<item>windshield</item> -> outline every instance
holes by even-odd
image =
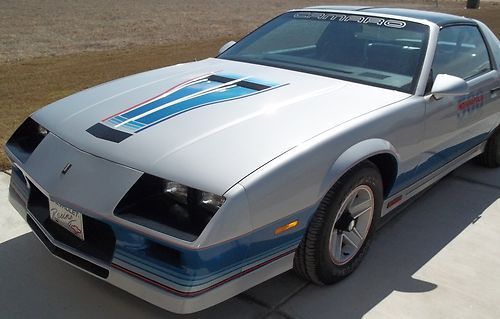
[[[283,14],[267,23],[247,36],[218,56],[220,58],[265,65],[310,73],[388,88],[408,93],[414,93],[424,56],[428,37],[428,26],[412,22],[369,16],[300,11]]]

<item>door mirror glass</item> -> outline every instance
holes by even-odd
[[[462,79],[458,77],[450,75],[444,74],[438,74],[435,79],[432,87],[431,92],[436,99],[439,99],[446,96],[458,96],[465,95],[469,93],[469,87],[467,83]]]
[[[218,52],[219,54],[219,55],[226,51],[228,49],[236,43],[236,42],[231,40],[231,41],[228,42],[221,47]]]

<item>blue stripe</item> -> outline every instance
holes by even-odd
[[[140,122],[148,125],[156,122],[160,120],[166,119],[183,112],[211,103],[220,102],[237,97],[242,97],[246,95],[250,94],[254,92],[253,90],[236,86],[222,91],[213,92],[202,96],[190,99],[186,101],[175,104],[139,119]]]
[[[227,88],[205,93],[201,96],[190,98],[184,101],[175,103],[175,101],[206,90],[213,89],[222,84],[221,82],[205,80],[205,81],[188,85],[164,96],[121,114],[115,116],[105,121],[109,125],[122,130],[132,133],[136,133],[174,116],[193,109],[215,103],[247,96],[259,92],[258,90],[239,86],[231,86]],[[267,86],[271,88],[277,86],[278,84],[253,78],[245,79],[245,81]],[[240,75],[230,74],[216,74],[229,79],[243,79],[244,77]],[[159,109],[145,116],[141,116],[158,108]],[[133,118],[137,118],[136,120],[122,124]],[[174,103],[167,107],[161,107],[169,103]]]
[[[220,83],[216,82],[212,82],[206,81],[206,82],[190,85],[162,98],[157,99],[143,105],[137,108],[131,110],[123,114],[121,114],[124,118],[129,119],[138,116],[154,109],[161,106],[192,94],[220,85]]]
[[[254,264],[286,250],[294,249],[299,243],[304,233],[310,217],[317,207],[313,206],[296,213],[284,219],[275,222],[237,239],[204,249],[194,250],[174,246],[170,247],[179,253],[177,262],[160,260],[148,253],[150,245],[154,243],[168,247],[170,243],[160,243],[117,225],[112,225],[117,239],[114,258],[119,262],[132,265],[140,270],[141,275],[146,277],[151,274],[182,286],[189,287],[203,284],[217,280],[234,272],[238,272],[244,267]],[[299,220],[299,226],[279,236],[273,234],[276,228],[295,219]]]
[[[389,197],[399,192],[412,185],[441,167],[478,145],[487,139],[489,134],[484,133],[476,136],[465,141],[442,150],[434,154],[416,167],[406,172],[402,173],[398,176],[390,193]]]
[[[116,124],[114,125],[122,123],[124,121],[121,121],[116,118],[112,118],[108,120],[111,124]]]
[[[128,126],[134,128],[141,128],[145,126],[145,124],[135,121],[130,121],[132,122],[129,122],[125,124],[124,125],[124,126]]]
[[[178,272],[173,271],[173,268],[161,267],[154,263],[143,259],[128,253],[121,252],[115,255],[115,259],[123,263],[134,266],[138,270],[142,270],[143,273],[149,273],[167,281],[185,287],[191,287],[203,285],[215,281],[220,278],[225,277],[234,273],[238,273],[243,268],[251,265],[255,263],[269,259],[284,252],[296,248],[300,242],[300,240],[295,240],[290,243],[285,244],[265,252],[257,256],[242,261],[236,264],[203,276],[194,277],[193,275],[187,276],[179,276]]]
[[[275,83],[263,80],[254,78],[247,78],[246,81],[254,83],[271,87],[274,87],[278,85]]]

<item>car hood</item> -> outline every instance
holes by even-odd
[[[371,111],[409,97],[404,93],[310,74],[270,67],[213,58],[202,61],[182,64],[146,72],[105,83],[70,96],[46,106],[32,115],[34,119],[54,134],[76,147],[93,155],[155,175],[208,191],[222,194],[241,179],[268,162],[301,143],[325,131]]]

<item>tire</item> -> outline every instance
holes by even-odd
[[[497,128],[494,132],[490,137],[487,142],[484,153],[478,156],[479,163],[484,166],[491,168],[495,168],[500,166],[500,128]]]
[[[316,284],[325,285],[334,283],[346,277],[354,271],[361,262],[367,251],[379,220],[383,198],[383,192],[382,179],[379,171],[373,163],[365,161],[349,171],[332,186],[323,199],[314,215],[302,240],[297,249],[294,260],[294,269],[298,275]],[[348,211],[348,207],[353,207],[352,212]]]

